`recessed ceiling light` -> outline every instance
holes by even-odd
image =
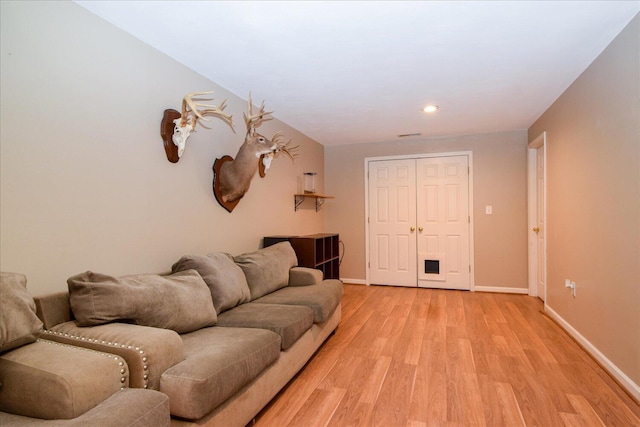
[[[427,106],[423,108],[423,111],[427,113],[431,113],[434,112],[439,109],[439,106],[435,105],[427,105]]]

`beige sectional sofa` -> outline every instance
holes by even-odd
[[[118,427],[157,427],[170,425],[169,402],[167,396],[157,391],[128,388],[128,366],[122,358],[114,354],[90,350],[42,339],[43,325],[37,316],[35,302],[26,289],[26,276],[14,273],[0,273],[0,426],[78,427],[83,426]]]
[[[91,272],[75,275],[68,280],[69,291],[36,298],[38,314],[44,323],[46,338],[51,341],[117,355],[127,362],[129,387],[157,390],[170,398],[171,425],[245,426],[298,372],[337,327],[341,318],[342,281],[323,279],[321,271],[297,266],[297,258],[289,242],[283,242],[269,247],[234,257],[224,253],[183,257],[173,265],[171,274],[122,276],[118,278]]]

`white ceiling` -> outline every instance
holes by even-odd
[[[509,131],[528,128],[605,48],[640,10],[640,1],[270,1],[77,1],[75,2],[201,74],[245,100],[251,90],[254,102],[264,100],[275,116],[324,145],[400,140],[399,134],[420,133],[425,137]],[[440,106],[438,113],[427,115],[420,109],[431,102]],[[210,88],[192,88],[199,92]]]

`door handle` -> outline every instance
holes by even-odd
[[[532,229],[535,233],[539,233],[540,229],[539,227],[533,227],[533,229]]]
[[[413,226],[411,226],[410,229],[411,232],[414,232],[415,231],[415,227]]]
[[[422,232],[423,231],[423,227],[421,226],[418,228],[419,232]]]

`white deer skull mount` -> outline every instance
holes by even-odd
[[[161,134],[163,138],[166,153],[169,161],[175,163],[180,159],[184,152],[187,140],[193,131],[195,133],[198,119],[207,121],[210,119],[203,117],[206,115],[212,115],[219,118],[229,125],[235,133],[232,121],[232,115],[228,115],[223,112],[226,107],[226,99],[217,107],[214,105],[209,105],[196,102],[195,97],[214,93],[210,91],[208,92],[195,92],[187,94],[183,99],[180,113],[175,110],[165,110],[163,120],[161,126]]]

